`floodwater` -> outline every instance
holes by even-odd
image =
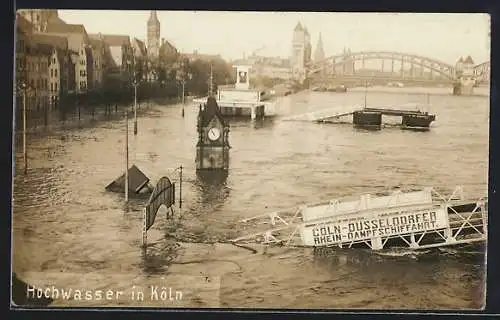
[[[473,199],[487,195],[489,99],[483,96],[457,97],[446,95],[430,95],[431,111],[438,116],[429,132],[414,132],[388,127],[376,132],[355,129],[349,124],[321,124],[281,121],[281,117],[342,104],[363,105],[364,92],[332,93],[305,92],[279,99],[274,117],[261,121],[232,121],[230,134],[231,154],[230,173],[225,184],[208,184],[197,180],[194,170],[197,107],[187,107],[184,119],[180,114],[180,106],[151,106],[139,119],[139,135],[130,134],[130,164],[135,164],[154,182],[166,175],[179,185],[177,166],[183,165],[182,210],[175,206],[175,219],[167,221],[164,212],[159,212],[156,223],[148,233],[148,249],[141,250],[142,210],[146,199],[135,199],[125,206],[123,195],[106,192],[105,186],[124,172],[124,120],[102,122],[83,128],[29,136],[29,175],[23,176],[21,147],[17,146],[13,208],[13,269],[21,279],[39,287],[54,286],[60,289],[87,290],[92,294],[88,299],[56,299],[52,306],[121,306],[253,308],[396,309],[475,309],[483,307],[485,294],[484,250],[473,248],[430,250],[415,254],[403,250],[377,253],[359,249],[262,248],[255,244],[253,251],[227,244],[227,240],[256,231],[240,224],[240,219],[303,204],[366,192],[383,191],[397,187],[409,188],[431,186],[445,193],[451,192],[456,185],[462,185],[467,196]],[[367,95],[367,106],[428,101],[425,94],[375,93]],[[97,299],[97,290],[125,291],[121,297]],[[183,294],[162,300],[160,288]],[[145,299],[132,298],[132,293],[143,290]],[[150,286],[159,288],[157,299]]]

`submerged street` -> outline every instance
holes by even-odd
[[[176,204],[174,220],[167,221],[164,212],[160,212],[148,236],[150,244],[146,252],[141,249],[142,212],[146,199],[133,199],[125,206],[123,195],[104,191],[106,186],[125,171],[124,120],[103,121],[78,129],[66,130],[58,129],[43,135],[30,134],[28,141],[29,173],[23,176],[22,144],[16,145],[16,161],[13,201],[13,270],[27,282],[52,281],[60,287],[111,290],[128,290],[135,284],[160,285],[156,280],[164,277],[171,288],[183,291],[184,301],[179,301],[95,300],[80,302],[72,300],[56,300],[53,306],[120,306],[268,308],[437,308],[458,309],[482,307],[484,297],[484,252],[474,248],[427,250],[417,254],[401,251],[377,253],[359,249],[316,250],[303,248],[281,248],[257,249],[257,253],[228,244],[228,240],[253,231],[239,223],[241,219],[310,202],[322,201],[355,194],[389,190],[396,187],[409,188],[434,187],[444,193],[451,193],[456,185],[462,185],[467,197],[474,200],[487,195],[489,110],[489,98],[485,96],[460,97],[433,93],[429,99],[436,118],[428,132],[403,131],[396,127],[388,127],[378,131],[358,130],[347,124],[316,124],[308,122],[279,121],[283,117],[343,105],[364,105],[364,92],[330,93],[302,92],[279,99],[274,116],[261,121],[231,120],[229,176],[225,184],[208,185],[197,180],[195,173],[195,155],[197,106],[185,106],[185,116],[181,117],[181,105],[154,105],[142,112],[138,122],[138,136],[133,135],[133,120],[129,121],[130,165],[134,164],[148,176],[154,185],[162,176],[167,176],[178,185],[178,166],[183,165],[182,210]],[[428,102],[425,94],[369,92],[366,105],[389,105]]]

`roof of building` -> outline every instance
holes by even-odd
[[[89,34],[89,39],[102,39],[106,45],[113,47],[116,46],[129,45],[131,44],[130,37],[127,35],[120,35],[100,34]]]
[[[299,22],[298,22],[294,30],[295,31],[303,31],[303,27],[301,23]]]
[[[17,12],[16,19],[18,31],[20,31],[26,34],[31,34],[32,32],[33,27],[31,23],[25,18],[20,14],[18,13]]]
[[[132,45],[135,51],[136,56],[141,57],[145,57],[147,53],[145,43],[142,41],[136,38],[133,38],[132,41]]]
[[[471,56],[469,55],[468,55],[464,62],[466,64],[474,64],[474,63]]]
[[[456,62],[459,63],[463,63],[464,61],[463,57],[459,57],[461,58]]]
[[[168,41],[164,39],[162,39],[162,42],[159,49],[160,55],[170,52],[177,52],[177,50],[175,46]]]
[[[45,32],[52,33],[70,34],[71,33],[87,34],[85,27],[81,24],[71,24],[52,22],[51,20],[51,23],[47,24],[45,31]]]
[[[67,37],[60,35],[47,34],[38,32],[35,32],[31,38],[35,43],[41,43],[49,45],[59,49],[66,50],[68,49],[68,41]]]
[[[221,55],[219,54],[203,54],[199,53],[196,51],[192,52],[194,53],[183,53],[182,55],[187,58],[191,60],[198,60],[208,61],[222,59]]]
[[[99,49],[103,48],[104,46],[104,42],[100,39],[93,38],[89,37],[89,44],[90,44],[92,48]]]

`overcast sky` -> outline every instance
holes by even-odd
[[[377,50],[382,51],[395,51],[423,55],[452,64],[461,56],[471,55],[476,64],[490,60],[489,16],[485,14],[465,14],[435,13],[431,14],[395,13],[335,13],[233,12],[183,11],[157,11],[161,26],[161,36],[172,43],[182,52],[190,52],[197,50],[202,53],[220,54],[227,59],[236,59],[257,49],[265,47],[257,53],[261,55],[288,57],[291,52],[291,41],[294,27],[299,21],[308,28],[314,52],[319,34],[321,31],[326,56],[339,54],[345,46],[353,51]],[[145,11],[63,10],[59,10],[60,17],[68,23],[84,24],[88,33],[123,34],[146,40],[146,24],[151,12]]]

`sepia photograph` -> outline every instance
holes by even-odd
[[[475,13],[281,12],[227,11],[95,10],[19,9],[15,12],[12,159],[11,309],[193,309],[368,310],[447,311],[484,310],[486,298],[486,262],[488,225],[488,187],[490,100],[490,15]]]

